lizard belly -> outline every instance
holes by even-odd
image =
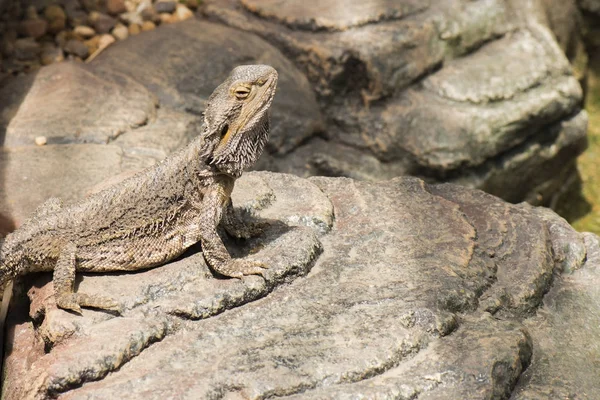
[[[77,270],[82,271],[104,272],[115,271],[130,271],[154,267],[165,263],[182,254],[185,250],[198,241],[198,229],[196,224],[191,224],[165,232],[141,238],[117,239],[100,245],[79,247],[77,254]]]

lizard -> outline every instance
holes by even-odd
[[[76,272],[134,271],[159,266],[175,258],[197,242],[201,242],[204,259],[212,270],[225,277],[240,278],[246,275],[262,274],[268,266],[262,262],[243,258],[231,258],[216,229],[221,225],[227,233],[237,238],[248,238],[262,233],[263,225],[256,223],[244,223],[234,211],[231,195],[236,179],[259,158],[268,140],[270,120],[270,109],[277,86],[278,72],[269,65],[243,65],[233,69],[227,79],[214,90],[207,102],[201,132],[190,144],[168,156],[162,161],[114,185],[65,207],[57,198],[50,198],[38,208],[30,219],[3,240],[0,251],[0,284],[31,272],[53,271],[54,294],[57,306],[80,314],[83,307],[120,311],[120,305],[110,297],[74,292]]]

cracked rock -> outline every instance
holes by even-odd
[[[311,81],[326,119],[323,137],[310,138],[284,157],[265,160],[261,168],[301,175],[344,176],[367,180],[380,180],[402,175],[416,175],[431,181],[452,181],[491,192],[513,202],[525,201],[547,205],[555,202],[565,182],[576,176],[574,161],[586,146],[587,115],[582,110],[582,89],[569,63],[581,47],[581,36],[575,26],[580,19],[574,1],[563,2],[534,0],[522,2],[497,0],[475,1],[458,0],[419,2],[409,2],[347,0],[341,10],[339,3],[318,1],[282,3],[276,1],[232,0],[209,0],[204,11],[214,20],[259,35],[290,56]],[[569,140],[562,140],[557,132],[574,120],[570,127]],[[513,183],[526,175],[523,185]]]
[[[374,183],[342,178],[308,178],[254,171],[241,177],[231,197],[242,216],[270,222],[270,227],[264,235],[248,242],[225,240],[231,254],[263,260],[271,264],[264,278],[217,279],[206,266],[198,246],[167,265],[140,272],[86,275],[79,277],[77,291],[114,296],[123,306],[123,316],[85,309],[81,317],[55,308],[49,274],[38,274],[25,279],[16,299],[9,328],[4,398],[113,399],[126,395],[130,399],[197,398],[264,398],[289,396],[294,399],[413,398],[433,399],[546,398],[556,395],[568,396],[582,386],[590,398],[598,397],[595,336],[588,330],[600,325],[600,316],[592,306],[600,301],[596,273],[600,263],[600,238],[591,234],[578,234],[553,212],[524,205],[515,206],[482,192],[450,184],[430,185],[409,177]]]

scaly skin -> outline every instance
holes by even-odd
[[[266,265],[245,259],[232,259],[217,233],[220,222],[231,235],[244,238],[260,232],[254,227],[247,227],[234,215],[230,197],[236,179],[259,158],[268,139],[270,109],[277,83],[277,72],[270,66],[253,65],[236,67],[227,79],[211,95],[205,114],[203,134],[190,144],[151,168],[68,207],[63,207],[58,199],[50,199],[36,210],[33,217],[15,232],[7,236],[0,250],[0,283],[30,272],[54,270],[53,280],[57,306],[81,313],[81,306],[117,310],[120,304],[109,298],[74,293],[75,271],[132,271],[161,265],[183,253],[190,246],[201,240],[205,259],[213,270],[225,276],[239,278],[251,274],[261,274]]]

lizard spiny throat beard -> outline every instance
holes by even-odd
[[[261,155],[268,140],[269,130],[269,109],[273,99],[277,81],[276,77],[272,77],[259,88],[254,98],[243,106],[238,117],[230,124],[225,124],[221,129],[219,142],[213,156],[211,163],[224,172],[234,176],[240,176],[243,170],[253,165]]]

